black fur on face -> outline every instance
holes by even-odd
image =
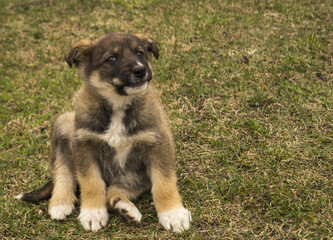
[[[107,82],[115,87],[117,91],[120,95],[128,95],[124,88],[136,88],[150,82],[152,78],[152,72],[148,64],[150,57],[149,49],[147,49],[142,41],[138,38],[134,36],[125,34],[110,34],[98,40],[91,50],[90,65],[89,63],[86,72],[88,76],[93,72],[97,71],[101,80]]]

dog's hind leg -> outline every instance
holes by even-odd
[[[49,213],[52,219],[59,220],[63,219],[73,211],[76,198],[75,193],[77,184],[75,179],[73,157],[71,144],[71,140],[74,128],[74,112],[68,112],[58,117],[53,126],[52,133],[52,181],[54,186],[49,206]]]
[[[110,186],[107,191],[107,203],[111,210],[116,212],[126,219],[131,222],[138,223],[141,221],[142,216],[141,214],[135,205],[130,200],[136,199],[138,196],[142,194],[142,190],[128,190],[120,186]]]

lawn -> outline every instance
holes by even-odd
[[[15,1],[1,0],[0,5],[0,129],[0,209],[0,239],[249,239],[333,239],[333,233],[333,62],[333,2],[322,0],[262,0],[213,0],[209,1],[187,0],[123,0],[107,1],[39,0]],[[78,208],[64,221],[52,221],[47,212],[48,202],[35,205],[15,200],[17,194],[35,189],[43,185],[49,177],[50,125],[59,114],[72,109],[74,95],[81,83],[76,70],[68,67],[64,60],[64,53],[78,40],[96,38],[108,32],[148,32],[155,36],[160,50],[160,58],[153,62],[154,76],[153,82],[168,113],[176,143],[178,184],[185,206],[192,212],[193,222],[190,231],[179,235],[164,231],[160,226],[149,194],[143,196],[136,204],[144,217],[140,225],[131,224],[116,216],[111,216],[108,226],[96,233],[86,232],[78,222]]]

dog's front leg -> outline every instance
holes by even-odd
[[[95,231],[99,230],[102,226],[106,226],[108,219],[108,213],[106,205],[106,188],[105,183],[102,178],[100,170],[92,155],[90,151],[84,151],[85,148],[81,149],[79,154],[77,154],[76,159],[77,178],[80,185],[81,191],[81,208],[80,212],[79,219],[82,225],[86,230]]]
[[[153,199],[155,207],[157,211],[160,224],[167,230],[179,233],[190,228],[191,214],[188,210],[183,207],[182,201],[176,186],[176,176],[174,170],[161,169],[161,168],[152,166],[151,172],[152,190]]]

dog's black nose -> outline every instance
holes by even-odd
[[[146,74],[145,67],[143,66],[136,66],[132,71],[135,77],[142,79],[145,75]]]

